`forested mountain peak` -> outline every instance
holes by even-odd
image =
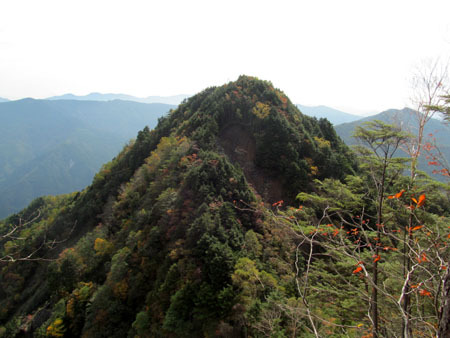
[[[354,297],[355,289],[364,293],[368,289],[352,271],[360,262],[354,260],[361,250],[350,247],[358,233],[348,227],[353,218],[347,214],[362,208],[365,223],[364,210],[375,211],[369,191],[364,191],[367,179],[355,176],[356,163],[353,155],[337,136],[329,121],[303,116],[286,96],[269,82],[242,75],[238,80],[219,87],[211,87],[190,98],[159,120],[156,129],[145,128],[113,160],[102,167],[89,187],[78,193],[37,199],[29,207],[0,223],[0,262],[2,270],[0,293],[0,335],[11,337],[22,335],[62,337],[186,337],[307,336],[316,331],[322,336],[341,333],[343,327],[354,335],[370,330],[370,321],[366,317],[365,298]],[[330,251],[324,244],[327,238],[343,240],[337,247],[350,252]],[[318,292],[307,294],[309,276]],[[447,214],[449,208],[442,204],[440,211]],[[345,276],[350,276],[346,282],[338,284]],[[324,255],[311,258],[313,252]],[[433,199],[443,201],[438,194]]]
[[[212,87],[192,97],[171,114],[170,120],[176,130],[176,135],[184,135],[192,139],[201,149],[215,149],[226,154],[233,162],[237,162],[244,171],[246,178],[260,194],[269,197],[268,202],[274,202],[278,197],[288,199],[307,187],[311,178],[343,177],[354,169],[354,163],[349,153],[337,137],[330,123],[323,119],[318,121],[300,113],[283,92],[273,87],[270,82],[247,76],[240,76],[237,81],[218,87]]]
[[[39,258],[59,259],[51,264],[39,261],[5,265],[2,286],[0,321],[10,324],[14,314],[33,314],[28,329],[57,330],[62,322],[67,335],[123,337],[130,331],[140,331],[139,325],[143,325],[155,333],[195,334],[215,330],[222,320],[231,315],[235,300],[231,277],[246,237],[257,239],[258,235],[250,229],[261,232],[261,217],[242,209],[258,201],[270,205],[282,199],[293,202],[298,191],[310,191],[312,178],[341,177],[354,171],[354,161],[347,148],[337,137],[330,123],[302,115],[286,96],[269,82],[242,75],[238,80],[219,87],[211,87],[192,97],[161,119],[154,131],[146,128],[139,133],[135,142],[129,145],[111,162],[105,165],[95,177],[92,185],[80,193],[65,196],[38,199],[25,210],[4,220],[3,228],[40,215],[30,224],[34,239],[18,251],[16,247],[8,245],[1,254],[16,259],[35,250]],[[41,246],[42,238],[51,238],[64,243],[51,250]],[[92,294],[96,295],[88,314],[83,311]],[[82,307],[75,313],[67,307],[71,301]],[[35,295],[16,292],[32,288]],[[155,311],[144,315],[146,306],[151,306]],[[144,316],[146,323],[132,324]],[[73,293],[88,292],[81,299]],[[20,276],[21,282],[17,284],[12,276]],[[52,310],[38,310],[44,305]],[[46,277],[36,279],[37,273]]]

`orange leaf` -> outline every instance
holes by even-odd
[[[415,231],[420,229],[424,226],[422,225],[418,225],[420,226],[416,226],[411,229],[411,231]]]
[[[355,274],[361,271],[362,271],[362,267],[360,266],[358,266],[353,272],[353,274]]]
[[[419,196],[419,199],[417,203],[417,207],[420,207],[424,205],[425,201],[425,194],[423,194]]]
[[[403,188],[399,193],[395,194],[395,198],[400,198],[402,196],[405,191]]]
[[[401,191],[396,194],[389,196],[388,195],[388,199],[390,199],[397,198],[397,199],[401,197],[405,191],[403,188]]]
[[[428,291],[424,289],[423,289],[419,291],[419,294],[423,296],[430,296],[431,298],[431,292]]]
[[[372,262],[376,262],[380,260],[380,255],[374,255],[373,258],[374,256],[374,261]]]

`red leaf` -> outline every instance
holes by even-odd
[[[282,200],[279,201],[274,203],[273,202],[272,206],[280,206],[285,202]]]
[[[423,253],[422,256],[422,261],[427,262],[425,261],[429,261],[428,260],[426,256],[426,253]]]
[[[360,266],[358,266],[353,272],[353,274],[355,274],[361,271],[362,271],[362,267]]]

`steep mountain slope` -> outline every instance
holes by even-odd
[[[212,87],[194,96],[159,121],[158,126],[151,132],[147,127],[139,133],[136,141],[128,146],[96,175],[92,184],[82,192],[65,196],[38,199],[24,211],[7,219],[0,227],[3,234],[11,224],[40,215],[23,230],[34,235],[25,243],[4,244],[2,254],[16,258],[33,253],[42,258],[59,258],[55,261],[20,262],[3,265],[0,293],[0,333],[11,336],[28,333],[73,337],[153,337],[246,336],[246,318],[252,317],[253,300],[275,296],[278,289],[289,296],[295,294],[293,266],[287,262],[293,257],[292,235],[281,227],[269,226],[262,210],[272,204],[281,205],[280,198],[293,202],[297,192],[314,190],[313,178],[341,178],[355,171],[355,161],[348,149],[337,137],[330,123],[302,115],[283,93],[267,82],[242,75],[237,81],[220,87]],[[60,245],[41,246],[44,238]]]
[[[417,133],[417,127],[418,123],[414,111],[408,108],[405,108],[401,110],[393,109],[385,111],[379,114],[367,117],[350,123],[346,123],[335,126],[336,132],[347,145],[352,145],[356,144],[356,140],[352,136],[356,127],[367,121],[380,120],[386,123],[397,125],[401,127],[404,131],[412,133],[413,135]],[[432,119],[425,125],[425,142],[436,144],[443,157],[442,161],[450,161],[450,126],[441,120]],[[442,176],[438,174],[433,174],[433,170],[440,169],[433,166],[428,165],[428,162],[435,162],[426,156],[435,155],[439,157],[437,150],[431,150],[428,154],[425,150],[419,159],[419,169],[425,171],[435,179],[442,179]],[[406,156],[406,154],[400,151],[398,156]]]
[[[91,101],[52,101],[25,99],[23,100],[0,103],[0,218],[5,217],[12,212],[20,210],[34,198],[46,194],[59,194],[81,189],[91,182],[93,176],[103,163],[108,161],[145,125],[155,126],[158,118],[175,106],[160,104],[146,104],[124,101],[97,102]]]
[[[47,100],[84,100],[101,101],[122,100],[138,102],[143,103],[161,103],[166,104],[177,105],[190,96],[188,95],[159,96],[149,96],[144,98],[123,94],[111,94],[95,93],[91,93],[83,96],[79,96],[71,94],[66,94],[58,96],[49,97]]]
[[[339,124],[352,122],[361,119],[361,116],[346,113],[336,109],[321,105],[319,106],[305,106],[300,104],[296,104],[297,108],[303,113],[309,116],[314,117],[318,119],[323,118],[327,118],[334,126]]]

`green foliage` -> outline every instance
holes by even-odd
[[[136,319],[133,323],[132,326],[136,331],[140,338],[141,337],[146,337],[150,327],[150,323],[148,315],[146,311],[141,311],[136,315]]]
[[[446,257],[449,207],[447,186],[431,183],[420,185],[399,198],[387,199],[386,194],[395,195],[407,184],[391,162],[384,197],[388,200],[382,207],[385,236],[376,240],[376,189],[369,179],[368,165],[362,165],[356,175],[356,158],[339,139],[328,121],[305,117],[293,106],[287,97],[268,82],[243,76],[236,81],[221,87],[208,88],[185,102],[160,121],[154,131],[146,128],[97,174],[92,185],[82,192],[56,198],[48,197],[36,200],[28,209],[0,223],[0,234],[6,234],[12,226],[40,212],[40,217],[21,228],[18,234],[26,239],[0,238],[0,250],[4,256],[19,248],[18,258],[39,248],[38,256],[50,261],[0,263],[0,325],[13,337],[21,327],[32,330],[34,323],[43,323],[35,334],[74,337],[227,337],[313,337],[315,328],[320,336],[363,336],[371,328],[367,313],[370,266],[374,259],[373,242],[383,248],[378,263],[383,290],[393,295],[399,294],[404,244],[402,237],[409,211],[404,207],[411,197],[426,193],[427,203],[413,211],[418,225],[428,225],[414,231],[415,244],[427,250],[427,259],[414,274],[411,283],[423,283],[414,294],[420,301],[416,315],[434,315],[430,296],[421,297],[419,289],[435,290],[439,280],[436,274],[439,258]],[[380,310],[388,337],[398,325],[398,311],[392,298],[382,296]],[[432,238],[439,238],[439,250],[431,249]],[[47,317],[37,320],[45,306]],[[423,258],[421,249],[416,258]],[[37,286],[36,280],[46,281]]]

